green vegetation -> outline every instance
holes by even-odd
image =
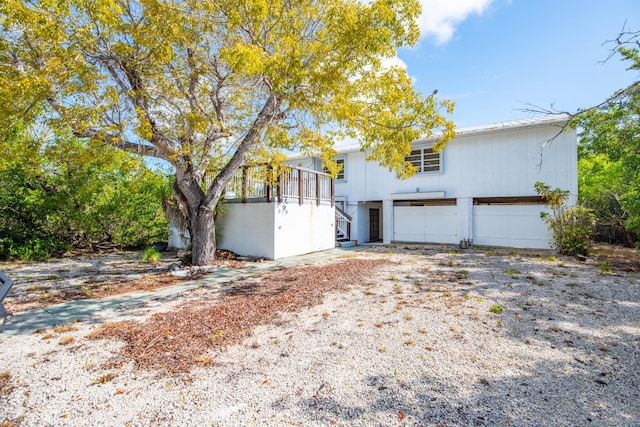
[[[503,309],[500,305],[496,304],[491,305],[491,306],[489,310],[491,313],[498,314],[502,313]]]
[[[27,131],[24,125],[18,123],[0,138],[0,204],[0,258],[45,259],[56,252],[89,245],[94,242],[109,242],[122,247],[134,247],[166,239],[167,225],[162,209],[162,199],[170,194],[168,177],[150,171],[139,157],[134,157],[113,148],[67,136],[57,136],[52,141],[39,139]]]
[[[147,247],[143,253],[142,258],[142,262],[147,263],[157,263],[161,258],[161,254],[156,249],[152,247]]]
[[[579,199],[581,204],[593,210],[597,219],[598,231],[596,236],[604,240],[611,240],[623,242],[628,246],[639,244],[640,226],[640,83],[637,79],[627,87],[619,90],[598,106],[580,111],[576,114],[572,124],[581,129],[579,151]],[[640,32],[628,32],[620,34],[616,41],[613,57],[618,56],[629,63],[628,69],[636,73],[640,68]]]
[[[386,65],[401,47],[415,45],[419,38],[418,18],[421,12],[419,0],[352,1],[348,0],[296,0],[281,2],[232,1],[125,2],[113,0],[65,2],[5,0],[0,3],[0,129],[6,129],[18,120],[37,121],[42,129],[72,132],[75,136],[166,161],[173,166],[176,179],[172,188],[176,201],[191,227],[193,264],[206,265],[215,259],[215,219],[211,214],[228,182],[242,165],[282,162],[285,150],[299,149],[304,154],[317,153],[334,176],[339,172],[333,144],[346,138],[357,139],[368,158],[406,178],[418,170],[405,159],[414,140],[442,132],[433,147],[438,152],[455,134],[453,122],[445,117],[453,112],[453,102],[436,98],[437,90],[425,95],[415,90],[411,78],[403,67]],[[45,239],[45,251],[53,243]]]
[[[540,214],[552,232],[552,239],[555,246],[559,253],[567,255],[588,255],[591,247],[590,236],[595,223],[595,218],[590,209],[581,206],[567,207],[565,205],[569,196],[568,191],[557,188],[553,189],[549,186],[541,182],[535,182],[535,191],[544,198],[547,204],[551,209],[553,213],[543,212]]]

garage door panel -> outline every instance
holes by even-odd
[[[540,212],[546,209],[540,205],[476,205],[473,209],[473,244],[498,246],[530,248],[549,248],[549,232],[547,226],[540,217]]]
[[[394,209],[394,240],[397,241],[428,243],[453,243],[457,242],[457,225],[456,214],[457,210],[456,206],[396,206]]]
[[[424,207],[420,206],[399,206],[394,208],[394,240],[410,242],[424,242],[424,224],[425,220],[424,215]]]
[[[457,243],[457,206],[425,206],[425,242],[438,243]]]

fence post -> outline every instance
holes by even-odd
[[[271,165],[267,165],[267,172],[266,193],[266,201],[268,202],[272,202],[273,200],[273,169]]]
[[[322,176],[318,173],[316,171],[315,175],[316,181],[316,203],[318,207],[321,203],[321,180]]]
[[[277,181],[277,192],[278,202],[281,203],[283,202],[283,185],[284,179],[283,174],[284,176],[285,171],[284,167],[280,166],[279,169]]]
[[[334,207],[335,203],[335,190],[334,179],[331,179],[330,182],[330,191],[331,207]]]
[[[248,178],[248,169],[245,165],[242,169],[242,203],[246,203],[247,196],[248,190],[248,183],[249,185]]]
[[[301,206],[304,202],[304,188],[303,177],[304,175],[302,170],[301,169],[297,169],[298,173],[298,185],[299,199],[299,203]]]

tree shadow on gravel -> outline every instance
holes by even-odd
[[[396,377],[387,373],[369,374],[359,379],[370,390],[361,397],[366,405],[351,407],[331,397],[310,396],[300,401],[300,410],[324,423],[341,420],[346,425],[368,425],[374,419],[378,425],[453,425],[476,426],[509,425],[534,426],[635,426],[640,425],[640,283],[633,269],[603,269],[601,259],[582,263],[569,258],[522,256],[515,254],[487,255],[476,253],[446,254],[430,253],[411,263],[408,274],[391,279],[410,291],[402,293],[407,305],[426,311],[425,318],[444,318],[454,322],[462,316],[482,325],[484,331],[496,337],[497,341],[486,340],[482,345],[496,345],[495,352],[505,352],[502,366],[480,366],[481,361],[458,360],[461,371],[476,373],[453,378],[425,373],[419,378]],[[465,337],[478,331],[461,329],[439,338],[441,346],[465,346]],[[499,348],[499,342],[509,341],[508,349]],[[474,354],[474,348],[470,344],[463,353]]]

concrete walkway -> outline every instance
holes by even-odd
[[[317,262],[342,256],[367,249],[368,245],[348,248],[337,248],[303,255],[284,258],[280,260],[248,263],[242,268],[221,267],[210,273],[201,279],[185,282],[151,291],[122,294],[100,299],[90,299],[76,300],[22,312],[9,317],[3,326],[2,333],[13,335],[31,333],[39,328],[50,328],[56,325],[71,323],[78,320],[85,321],[99,314],[104,316],[107,311],[121,312],[152,301],[174,297],[181,293],[200,287],[216,287],[226,283],[254,276],[258,276],[267,272],[300,265],[313,264]]]

